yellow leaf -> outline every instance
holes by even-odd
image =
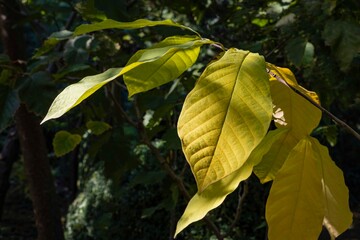
[[[280,129],[281,130],[270,131],[266,136],[261,142],[253,151],[242,167],[226,177],[218,181],[211,185],[202,192],[200,193],[196,193],[194,197],[190,200],[184,213],[180,220],[178,222],[176,231],[176,235],[180,232],[190,224],[197,221],[201,219],[211,210],[217,207],[225,200],[226,196],[235,190],[238,186],[240,182],[247,179],[251,174],[252,169],[254,164],[257,164],[261,159],[264,154],[269,151],[269,149],[273,142],[277,140],[281,135],[284,130]]]
[[[262,158],[260,163],[254,167],[254,172],[261,182],[265,183],[274,179],[277,173],[282,166],[285,160],[288,156],[290,151],[295,147],[299,140],[293,136],[291,131],[286,128],[280,128],[273,131],[278,131],[282,130],[279,137],[271,146],[269,150]]]
[[[319,104],[320,104],[320,101],[318,96],[315,92],[307,90],[298,84],[294,75],[289,68],[282,68],[269,63],[267,63],[267,68],[268,68],[279,77],[280,77],[287,82],[286,83],[292,86],[299,91],[305,94],[315,102]],[[269,80],[275,81],[277,79],[273,77]]]
[[[268,236],[270,240],[317,240],[322,228],[322,224],[325,212],[321,181],[322,177],[318,167],[318,163],[312,147],[312,141],[307,137],[303,139],[293,148],[284,164],[277,174],[270,191],[266,206],[266,217],[269,228]]]
[[[332,235],[336,237],[342,233],[349,228],[352,222],[352,214],[349,207],[348,197],[349,193],[345,183],[342,171],[337,167],[330,157],[327,148],[321,145],[317,139],[311,137],[312,144],[316,155],[321,165],[322,180],[323,194],[325,202],[325,213],[324,224]]]
[[[266,134],[271,118],[272,106],[270,94],[268,77],[265,70],[265,63],[263,57],[249,52],[235,49],[230,49],[218,60],[210,64],[200,77],[193,90],[188,94],[178,121],[178,132],[182,142],[183,151],[197,182],[199,193],[211,184],[227,176],[241,167],[252,151],[260,142]]]
[[[224,178],[218,181],[211,185],[202,192],[197,192],[189,202],[182,216],[178,222],[177,225],[175,236],[190,224],[197,221],[201,219],[211,210],[217,207],[225,200],[226,196],[235,190],[238,186],[240,182],[247,179],[251,175],[253,163],[247,162],[241,168]]]

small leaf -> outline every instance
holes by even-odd
[[[337,237],[342,233],[349,228],[352,222],[352,213],[349,207],[349,192],[345,184],[344,177],[342,172],[335,164],[332,160],[329,155],[328,149],[320,144],[318,140],[314,138],[311,138],[312,143],[314,151],[321,165],[322,183],[323,196],[325,201],[325,213],[324,224],[332,235],[335,237]]]
[[[188,95],[184,103],[178,122],[178,132],[182,142],[183,151],[197,182],[199,192],[203,191],[210,185],[227,176],[241,167],[252,151],[260,142],[266,134],[271,119],[272,105],[269,90],[269,83],[265,68],[265,63],[263,57],[249,52],[235,49],[230,49],[218,60],[210,64],[203,73],[193,89]]]
[[[124,80],[129,92],[129,96],[155,88],[175,79],[194,64],[198,57],[201,45],[212,43],[210,40],[203,40],[196,36],[173,36],[166,39],[150,48],[143,50],[141,50],[134,54],[127,64],[127,65],[132,64],[135,62],[147,62],[143,64],[135,69],[124,74]]]
[[[86,124],[86,126],[92,133],[96,135],[100,135],[111,128],[111,126],[105,122],[97,121],[88,121]]]
[[[55,134],[55,136],[53,140],[53,146],[55,154],[58,157],[62,156],[70,152],[75,149],[75,148],[81,141],[81,136],[77,134],[72,134],[66,131],[60,131]]]
[[[269,228],[268,236],[270,240],[292,240],[299,239],[316,240],[321,232],[325,209],[324,208],[324,199],[322,193],[321,176],[315,154],[312,148],[310,138],[304,138],[298,143],[290,153],[287,159],[275,178],[270,191],[266,206],[266,217]]]

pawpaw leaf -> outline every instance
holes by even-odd
[[[63,130],[56,133],[54,138],[53,141],[53,146],[55,154],[58,157],[62,156],[70,152],[75,149],[75,148],[81,141],[81,136],[77,134],[72,134],[66,131],[63,131]]]
[[[267,132],[271,118],[272,106],[269,87],[269,81],[265,69],[265,63],[263,57],[249,52],[230,48],[220,59],[212,63],[206,68],[193,89],[186,98],[178,122],[178,131],[182,144],[183,151],[195,177],[199,192],[203,191],[206,187],[227,176],[241,167],[252,151],[260,142]]]

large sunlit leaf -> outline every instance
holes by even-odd
[[[252,151],[260,142],[267,132],[271,118],[272,108],[268,77],[265,70],[265,63],[263,57],[249,52],[235,49],[230,49],[218,60],[210,64],[203,73],[192,91],[188,94],[178,121],[178,132],[182,142],[183,151],[194,175],[200,192],[213,183],[227,176],[241,167]]]
[[[335,164],[330,157],[327,148],[321,145],[317,139],[311,138],[312,145],[315,153],[321,165],[322,181],[323,193],[325,204],[325,213],[324,224],[332,235],[336,237],[342,233],[349,228],[352,222],[352,214],[349,207],[348,190],[345,184],[344,177],[342,172]]]
[[[124,80],[129,92],[129,96],[152,89],[173,80],[179,76],[186,70],[194,64],[197,59],[201,45],[212,43],[212,41],[204,39],[204,40],[196,36],[173,36],[166,39],[150,48],[138,51],[129,61],[127,65],[133,64],[135,62],[142,62],[147,61],[147,63],[142,65],[131,71],[127,72],[124,76]],[[154,59],[154,56],[163,56],[155,61],[148,61],[148,59]]]
[[[266,206],[266,217],[269,228],[268,235],[269,240],[316,240],[320,234],[325,211],[324,206],[324,200],[322,192],[322,178],[316,157],[312,148],[312,143],[309,138],[305,138],[300,141],[290,153],[287,159],[275,178],[270,191]]]
[[[139,19],[132,22],[120,22],[110,19],[105,19],[104,21],[90,24],[85,24],[81,25],[75,29],[74,34],[74,36],[96,31],[107,29],[136,29],[140,28],[157,26],[161,25],[177,27],[181,28],[186,29],[195,33],[197,33],[195,31],[190,28],[177,23],[169,19],[165,20],[157,21],[153,21],[145,19]]]
[[[284,130],[283,129],[279,129],[274,131],[270,131],[261,142],[253,151],[242,167],[234,172],[228,176],[218,181],[211,185],[202,192],[201,193],[197,192],[188,204],[181,218],[178,222],[176,231],[176,235],[180,232],[190,224],[199,220],[203,218],[208,212],[217,207],[225,200],[226,196],[235,190],[238,186],[241,181],[246,180],[250,176],[253,166],[259,162],[264,154],[269,151],[270,146],[279,138]]]

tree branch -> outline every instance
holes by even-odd
[[[275,74],[276,73],[271,72],[271,70],[267,68],[266,71],[273,77],[277,79],[277,80],[285,85],[291,89],[296,93],[304,98],[308,101],[313,105],[319,109],[324,113],[330,117],[333,121],[343,128],[349,133],[359,140],[360,140],[360,134],[356,132],[356,131],[343,121],[336,117],[336,116],[326,109],[319,104],[314,101],[308,96],[289,84],[283,79]]]

